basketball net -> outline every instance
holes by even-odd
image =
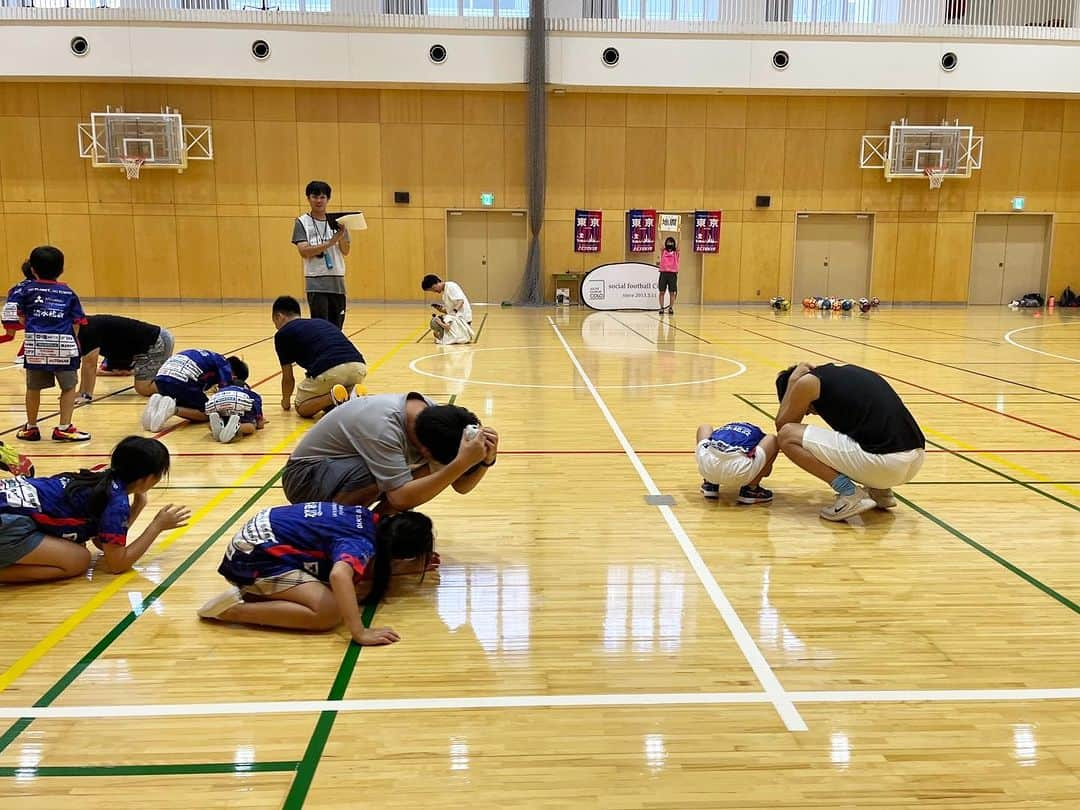
[[[946,174],[946,170],[942,167],[934,167],[930,168],[925,168],[924,171],[929,179],[930,189],[939,189],[942,185],[944,178]]]
[[[121,164],[128,180],[138,179],[140,175],[140,170],[146,159],[140,157],[133,157],[125,156],[121,158]]]

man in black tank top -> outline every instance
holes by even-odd
[[[802,363],[783,371],[777,376],[776,384],[780,407],[776,422],[780,450],[798,466],[829,484],[837,494],[835,504],[820,511],[821,516],[827,520],[842,521],[876,507],[886,509],[897,506],[891,488],[912,480],[922,465],[925,455],[925,439],[916,421],[887,381],[875,372],[858,366],[827,364],[818,366]],[[801,423],[807,414],[818,414],[833,430]]]

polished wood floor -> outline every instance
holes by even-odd
[[[1080,311],[886,308],[865,316],[680,306],[673,317],[563,309],[479,309],[477,346],[433,347],[423,307],[353,306],[346,327],[371,364],[370,392],[416,390],[469,407],[503,435],[500,462],[475,493],[442,495],[425,508],[437,522],[443,570],[421,584],[401,581],[373,619],[402,633],[401,644],[356,652],[343,632],[303,635],[199,623],[194,609],[224,586],[215,570],[225,543],[248,514],[283,501],[276,474],[307,423],[278,409],[278,378],[267,306],[88,306],[165,323],[183,346],[242,353],[269,407],[267,431],[223,447],[203,427],[167,425],[163,438],[175,455],[172,474],[150,502],[183,501],[196,511],[191,525],[160,540],[134,572],[0,591],[0,807],[402,807],[657,808],[1078,807],[1080,796]],[[734,419],[770,423],[775,371],[800,359],[859,363],[888,374],[931,440],[927,463],[896,509],[837,526],[816,517],[830,492],[780,458],[768,483],[777,495],[771,507],[703,501],[692,453],[695,425]],[[142,400],[116,377],[99,381],[99,397],[75,421],[95,437],[85,446],[31,445],[41,474],[103,461],[116,439],[138,430]],[[22,378],[10,343],[0,353],[0,408],[7,441],[22,419]]]

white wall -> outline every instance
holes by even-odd
[[[403,32],[230,27],[181,27],[125,25],[8,25],[0,26],[0,80],[59,77],[242,81],[290,81],[381,84],[519,85],[525,81],[525,36],[523,32],[457,31]],[[549,39],[549,81],[555,86],[703,90],[858,91],[1075,93],[1080,87],[1080,44],[989,41],[779,39],[553,33]],[[250,43],[259,37],[271,43],[272,57],[261,63],[250,56]],[[90,53],[81,59],[70,54],[68,43],[78,33],[90,40]],[[432,65],[427,56],[429,46],[437,42],[447,47],[449,57],[443,65]],[[946,50],[959,54],[959,66],[952,74],[941,71],[938,60]],[[614,69],[601,64],[600,53],[608,45],[618,48],[622,58]],[[791,65],[781,72],[771,66],[772,53],[780,48],[790,53]]]

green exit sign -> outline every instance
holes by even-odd
[[[1012,198],[1012,209],[1018,211],[1024,210],[1025,204],[1025,198],[1020,196]]]
[[[486,192],[485,193],[481,193],[480,197],[481,205],[484,207],[492,207],[495,202],[495,197],[494,193]]]

